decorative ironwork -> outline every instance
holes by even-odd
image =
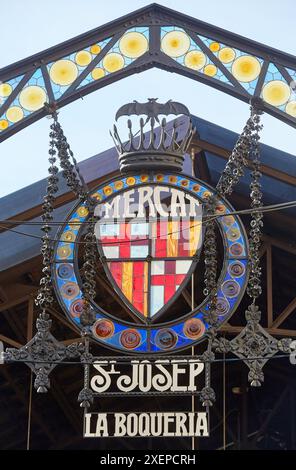
[[[58,190],[58,167],[55,165],[56,161],[56,154],[54,136],[55,138],[54,129],[54,124],[51,125],[50,138],[49,161],[50,167],[47,169],[49,174],[47,184],[46,193],[42,207],[43,211],[42,217],[43,223],[41,229],[44,233],[42,240],[42,246],[41,250],[43,266],[42,273],[43,271],[43,276],[40,281],[40,286],[36,301],[36,304],[42,309],[43,313],[54,301],[52,289],[51,268],[52,247],[52,243],[49,235],[52,230],[50,223],[53,219],[53,206],[55,199],[55,195]]]
[[[234,339],[230,341],[224,338],[215,339],[213,345],[216,351],[222,353],[227,353],[231,352],[244,361],[249,368],[248,378],[252,386],[257,387],[261,386],[264,380],[264,374],[262,369],[268,360],[277,353],[281,351],[286,353],[291,352],[290,346],[292,339],[288,338],[277,340],[274,338],[260,325],[261,313],[259,309],[255,304],[251,304],[245,312],[247,322],[246,326]]]
[[[201,391],[199,399],[204,407],[211,407],[214,403],[216,399],[215,392],[211,386],[211,364],[215,361],[215,356],[212,350],[213,330],[212,330],[208,341],[207,350],[203,354],[201,358],[202,361],[205,362],[205,385]]]
[[[89,349],[90,344],[89,343],[89,337],[85,334],[85,340],[84,344],[85,348],[83,353],[80,357],[81,363],[83,364],[84,374],[84,385],[78,396],[78,402],[80,403],[80,407],[87,409],[93,402],[93,393],[91,389],[89,384],[90,380],[90,365],[93,361],[93,357]]]
[[[94,323],[96,319],[96,315],[94,310],[91,305],[91,303],[94,299],[96,294],[96,282],[95,278],[96,274],[96,258],[97,252],[96,243],[96,239],[94,231],[94,223],[96,219],[93,214],[93,208],[89,208],[92,212],[87,225],[87,232],[84,239],[85,243],[85,248],[83,268],[83,297],[84,303],[83,310],[81,314],[80,319],[81,323],[85,329],[85,333],[88,333],[88,328]]]
[[[250,251],[249,263],[250,267],[250,276],[247,291],[248,295],[252,298],[254,303],[257,297],[261,294],[262,290],[260,283],[261,276],[260,257],[261,228],[263,227],[263,213],[259,210],[262,205],[262,193],[260,179],[262,175],[260,171],[260,151],[259,146],[260,132],[263,126],[260,123],[260,116],[263,112],[255,106],[252,110],[252,127],[250,155],[250,159],[252,163],[251,180],[250,188],[251,208],[255,209],[251,214],[249,245]]]
[[[256,300],[262,291],[261,282],[260,251],[261,231],[263,224],[263,213],[259,210],[262,206],[262,193],[260,179],[262,175],[260,171],[260,156],[259,141],[262,128],[260,117],[262,113],[262,100],[252,100],[251,115],[222,174],[217,187],[224,193],[230,194],[234,186],[242,175],[247,156],[252,165],[250,189],[251,206],[254,210],[251,214],[249,246],[249,261],[250,273],[247,292],[252,299],[252,303],[248,308],[245,313],[247,323],[244,329],[231,341],[224,338],[214,339],[213,347],[217,352],[226,353],[231,352],[244,361],[249,368],[248,378],[252,386],[260,387],[264,380],[263,368],[267,361],[279,351],[290,352],[290,344],[292,340],[288,338],[278,341],[265,331],[260,324],[261,314],[259,307],[255,305]]]
[[[84,347],[82,343],[75,343],[67,347],[55,339],[50,332],[52,321],[47,311],[54,301],[51,272],[52,250],[52,242],[49,235],[52,229],[50,223],[53,219],[53,215],[55,196],[58,190],[58,167],[55,165],[57,149],[60,155],[62,160],[65,156],[65,149],[70,149],[67,143],[63,137],[63,133],[57,119],[57,114],[53,112],[54,122],[50,127],[50,139],[49,160],[50,166],[48,169],[49,174],[46,192],[42,208],[43,212],[42,218],[43,222],[41,229],[44,233],[41,248],[43,267],[42,271],[43,275],[40,281],[40,287],[36,299],[36,303],[42,311],[36,321],[37,333],[26,345],[19,349],[6,349],[4,357],[6,362],[10,362],[14,360],[24,360],[36,375],[34,385],[38,393],[46,393],[50,386],[49,374],[57,364],[67,358],[72,358],[79,357],[84,351]],[[65,164],[67,176],[72,169]],[[73,178],[68,177],[68,184],[72,183]]]
[[[52,116],[54,120],[54,122],[51,127],[53,131],[52,136],[52,145],[56,148],[61,167],[63,170],[63,175],[69,187],[74,193],[81,201],[85,201],[88,197],[88,189],[82,176],[80,172],[76,161],[65,136],[62,128],[57,118],[57,112],[48,107],[48,109],[52,112]],[[71,157],[73,164],[69,161]]]
[[[43,311],[36,320],[37,333],[26,345],[18,349],[12,348],[7,348],[4,353],[4,358],[7,363],[17,361],[21,361],[26,363],[36,375],[34,385],[38,393],[45,393],[50,387],[49,375],[54,368],[65,359],[73,359],[80,356],[84,351],[84,345],[81,343],[76,343],[66,346],[62,343],[56,340],[50,332],[52,321],[48,313]]]
[[[239,183],[240,178],[242,178],[244,174],[244,171],[247,166],[247,160],[249,157],[250,150],[250,146],[251,128],[253,123],[252,116],[250,116],[242,132],[239,137],[231,154],[228,159],[224,169],[217,184],[216,189],[220,192],[218,193],[225,196],[227,195],[231,195],[235,186]]]
[[[209,307],[204,316],[205,320],[210,326],[212,328],[217,328],[218,324],[217,305],[217,257],[216,238],[215,227],[216,223],[214,219],[209,217],[215,215],[217,204],[217,198],[213,195],[207,199],[205,215],[208,219],[206,223],[204,246],[205,267],[204,282],[205,286],[204,291],[204,295],[210,297]]]
[[[111,134],[119,155],[119,164],[121,172],[132,171],[149,171],[154,169],[158,171],[163,170],[182,171],[184,160],[184,156],[189,146],[195,131],[190,118],[181,118],[174,121],[173,126],[168,126],[165,117],[161,120],[158,138],[155,132],[155,121],[159,122],[159,115],[167,115],[169,112],[177,114],[189,114],[187,108],[179,103],[170,101],[164,104],[158,103],[154,101],[145,103],[133,103],[125,105],[119,109],[116,115],[116,119],[123,115],[142,114],[147,115],[146,123],[141,117],[139,122],[140,128],[134,133],[132,127],[132,122],[128,119],[129,139],[123,144],[116,125],[113,126],[113,134]],[[150,121],[150,125],[149,130],[145,129],[145,124]],[[180,138],[181,130],[184,135]]]
[[[115,118],[116,122],[121,116],[141,115],[145,115],[147,116],[145,124],[151,121],[152,128],[156,122],[160,123],[158,115],[168,115],[172,114],[175,115],[184,114],[190,116],[188,108],[184,105],[180,103],[170,100],[165,103],[157,103],[157,98],[148,98],[148,102],[144,103],[140,103],[135,100],[131,103],[126,104],[121,107],[117,112]]]

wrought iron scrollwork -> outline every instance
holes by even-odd
[[[50,386],[49,374],[55,367],[65,359],[73,359],[80,356],[84,351],[84,345],[81,343],[76,343],[66,346],[62,343],[56,340],[50,332],[52,321],[48,313],[42,312],[37,319],[36,323],[37,329],[36,335],[24,346],[18,349],[14,348],[7,348],[4,354],[4,358],[6,363],[17,361],[21,361],[26,363],[36,375],[34,385],[38,393],[46,393]]]
[[[217,255],[216,236],[215,227],[216,223],[213,216],[215,212],[217,204],[217,200],[215,196],[210,196],[207,201],[205,214],[208,219],[206,223],[206,228],[204,242],[205,270],[204,281],[205,287],[203,291],[205,296],[209,296],[210,298],[209,310],[205,314],[205,319],[211,326],[215,330],[218,324],[218,319],[216,306],[217,300]]]
[[[252,116],[250,116],[241,134],[238,139],[232,152],[227,162],[219,180],[217,184],[216,188],[221,195],[231,195],[235,186],[239,183],[240,178],[243,177],[250,151],[251,135],[251,130],[253,126],[253,121]]]
[[[84,347],[83,343],[77,343],[66,346],[62,343],[56,340],[50,331],[52,324],[48,309],[54,302],[52,281],[51,276],[52,242],[50,236],[52,230],[51,223],[53,219],[53,215],[55,196],[58,190],[58,168],[56,164],[57,159],[56,156],[58,152],[68,184],[74,189],[78,191],[81,198],[84,198],[84,193],[73,175],[73,166],[69,165],[66,154],[69,149],[67,142],[63,137],[63,133],[57,119],[57,113],[53,112],[54,121],[50,127],[50,134],[49,163],[46,193],[44,197],[42,208],[43,212],[42,218],[43,222],[41,229],[44,233],[42,237],[42,245],[41,250],[43,267],[39,290],[35,301],[36,305],[42,310],[36,321],[37,333],[27,344],[19,349],[11,348],[7,348],[4,354],[5,361],[9,362],[22,360],[29,366],[36,376],[34,385],[38,393],[46,393],[50,387],[49,375],[56,365],[66,359],[78,357],[84,352]]]

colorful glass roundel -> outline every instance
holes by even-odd
[[[90,195],[96,203],[95,212],[97,222],[94,227],[100,262],[114,290],[114,295],[126,304],[125,312],[130,312],[124,320],[111,309],[104,309],[93,302],[92,306],[97,318],[90,330],[93,339],[118,351],[143,354],[169,353],[190,347],[203,339],[209,327],[205,319],[209,304],[208,298],[190,312],[175,313],[174,319],[170,314],[171,308],[197,268],[203,241],[203,229],[202,208],[207,199],[216,191],[203,182],[183,174],[152,172],[148,174],[121,175],[101,185]],[[239,218],[229,214],[234,211],[227,201],[219,197],[216,208],[217,222],[224,245],[224,260],[219,281],[217,305],[220,325],[229,319],[237,307],[246,287],[248,270],[247,265],[248,249],[246,236]],[[81,280],[78,268],[78,242],[83,231],[83,224],[88,218],[88,210],[82,202],[75,206],[58,234],[54,254],[54,282],[59,301],[71,322],[81,328],[80,318],[84,305]]]

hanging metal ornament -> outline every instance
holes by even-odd
[[[247,166],[249,156],[251,140],[251,130],[253,126],[253,121],[252,116],[250,116],[241,134],[238,139],[221,175],[216,187],[220,194],[225,196],[227,195],[231,195],[235,186],[239,183],[241,177],[243,177],[245,169]]]
[[[211,326],[210,330],[212,335],[216,332],[218,318],[216,306],[217,300],[217,251],[216,234],[215,230],[216,222],[213,216],[214,216],[218,202],[216,197],[214,195],[209,197],[206,206],[205,214],[206,218],[206,226],[204,242],[205,271],[204,280],[205,287],[203,291],[204,295],[210,297],[209,309],[205,314],[205,319]]]
[[[42,271],[43,275],[40,281],[40,286],[35,303],[41,310],[36,322],[37,333],[26,345],[18,349],[11,348],[7,348],[4,354],[5,362],[10,362],[21,361],[26,363],[36,375],[34,386],[38,393],[45,393],[50,387],[49,373],[56,367],[56,365],[64,360],[79,357],[84,350],[83,343],[76,343],[66,346],[62,343],[56,340],[50,331],[52,323],[48,310],[54,301],[51,273],[52,245],[50,234],[52,230],[51,223],[53,219],[53,215],[55,196],[58,190],[58,168],[56,165],[56,152],[55,148],[57,139],[56,128],[56,116],[55,121],[50,127],[50,140],[48,177],[47,184],[46,193],[42,207],[43,211],[42,219],[43,223],[41,230],[43,231],[41,252],[42,256]]]
[[[80,201],[85,203],[85,207],[90,215],[86,226],[87,228],[84,240],[85,248],[83,255],[83,267],[82,271],[83,283],[83,307],[80,318],[84,328],[81,333],[84,338],[84,349],[81,353],[80,358],[84,371],[84,386],[79,394],[78,399],[82,407],[87,408],[93,401],[91,389],[89,387],[89,378],[90,364],[92,361],[92,356],[90,352],[89,329],[95,320],[95,314],[92,308],[91,303],[94,299],[96,293],[95,290],[96,283],[95,279],[96,273],[96,241],[94,233],[94,204],[90,197],[88,188],[79,170],[79,168],[65,136],[62,128],[57,118],[57,113],[53,113],[54,122],[55,138],[54,142],[63,172],[63,176],[66,180],[67,184],[72,190],[76,196]]]
[[[259,387],[264,380],[263,368],[269,358],[276,354],[279,351],[288,351],[292,340],[288,338],[283,342],[283,340],[278,341],[274,338],[260,325],[261,313],[258,306],[255,304],[262,291],[261,283],[260,250],[261,239],[263,223],[262,200],[262,193],[260,179],[262,175],[260,171],[260,150],[259,145],[261,126],[260,119],[262,112],[260,109],[260,102],[254,102],[251,108],[251,115],[245,129],[245,135],[249,142],[249,147],[243,147],[245,153],[248,157],[251,165],[251,172],[250,195],[252,212],[251,216],[249,238],[249,268],[250,274],[247,289],[247,293],[252,300],[251,304],[245,312],[245,316],[247,324],[240,334],[230,341],[224,338],[214,340],[214,349],[218,352],[223,353],[227,353],[231,352],[244,361],[249,368],[248,379],[252,386]],[[220,181],[220,189],[225,188],[225,184]],[[228,178],[228,183],[231,184],[231,179]]]

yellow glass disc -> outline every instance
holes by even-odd
[[[137,180],[133,177],[129,177],[128,179],[127,177],[126,183],[129,185],[134,185],[136,181]]]
[[[136,58],[142,55],[147,51],[148,47],[148,43],[147,39],[144,34],[137,32],[128,32],[121,38],[119,44],[119,48],[122,54],[127,57],[132,58]]]
[[[80,220],[79,218],[74,218],[70,220],[69,223],[70,228],[74,230],[78,230],[81,227]]]
[[[104,57],[103,61],[103,65],[105,69],[106,70],[110,73],[117,71],[123,68],[125,63],[122,55],[118,53],[109,53]]]
[[[7,129],[7,128],[9,124],[7,120],[6,119],[2,119],[1,121],[0,119],[0,129],[1,131]]]
[[[76,64],[72,61],[67,59],[59,60],[52,65],[49,72],[51,80],[55,83],[62,86],[66,86],[72,83],[77,78],[78,74],[78,70]]]
[[[101,51],[101,47],[97,44],[96,44],[92,46],[91,46],[90,50],[92,54],[97,54]]]
[[[235,221],[234,217],[232,216],[224,216],[222,219],[223,223],[228,226],[231,226]]]
[[[111,186],[107,186],[103,188],[104,194],[108,196],[108,195],[112,194],[113,190]]]
[[[235,78],[239,81],[244,82],[250,82],[256,79],[259,75],[261,68],[260,62],[257,58],[250,56],[241,56],[234,61],[232,67],[232,73]]]
[[[225,63],[229,63],[233,61],[234,60],[236,55],[235,51],[231,48],[227,47],[223,47],[219,52],[218,56],[221,62]]]
[[[286,103],[290,97],[291,91],[287,83],[279,80],[273,80],[266,84],[263,89],[262,94],[264,101],[272,105],[276,106],[280,106]]]
[[[88,209],[84,206],[82,206],[78,208],[77,213],[79,216],[80,217],[86,217],[84,216],[88,215]]]
[[[296,101],[291,101],[286,105],[286,109],[285,109],[288,114],[294,117],[296,117]]]
[[[217,42],[212,42],[209,47],[212,52],[215,52],[219,51],[220,48],[220,44]]]
[[[62,234],[61,238],[63,241],[72,242],[75,240],[75,234],[71,231],[67,231]]]
[[[25,109],[29,111],[35,111],[43,107],[43,106],[47,99],[47,97],[46,93],[44,89],[38,86],[33,85],[31,86],[26,87],[20,92],[19,99],[20,105]]]
[[[209,64],[203,68],[205,69],[203,70],[206,75],[211,76],[215,76],[217,72],[217,67],[213,64]]]
[[[209,191],[205,191],[202,195],[203,198],[207,198],[211,196],[211,193]]]
[[[3,83],[1,84],[0,85],[0,96],[2,97],[6,97],[10,95],[12,91],[12,86],[8,83]]]
[[[206,62],[206,57],[204,53],[200,51],[196,50],[192,50],[186,54],[184,61],[185,65],[190,68],[195,70],[199,70],[203,68]]]
[[[105,75],[105,72],[103,68],[98,67],[94,69],[91,73],[92,78],[95,80],[97,80],[101,78]]]
[[[79,51],[75,56],[75,62],[80,66],[86,66],[91,62],[92,58],[91,53],[87,51],[83,50],[81,51]]]
[[[64,245],[65,246],[61,246],[57,249],[57,253],[59,257],[63,259],[67,258],[71,255],[72,251],[70,246]]]
[[[170,57],[179,57],[185,54],[188,50],[190,46],[190,40],[189,36],[185,33],[181,31],[171,31],[164,36],[161,43],[162,50]]]
[[[116,190],[119,190],[123,188],[123,182],[121,181],[116,181],[114,185]]]
[[[21,107],[17,106],[13,106],[9,108],[6,113],[6,116],[8,120],[14,123],[19,121],[24,118],[24,113]]]

